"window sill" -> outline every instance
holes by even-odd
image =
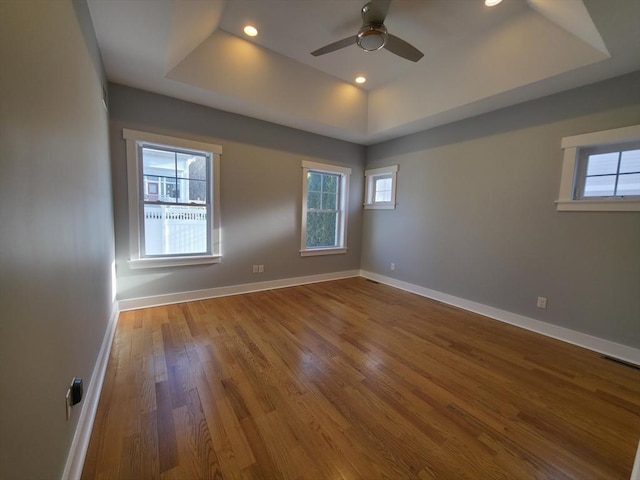
[[[395,209],[396,205],[395,203],[375,203],[371,204],[364,204],[364,209]]]
[[[640,211],[640,200],[622,199],[613,199],[609,200],[559,200],[555,202],[557,206],[557,211]]]
[[[318,248],[314,249],[300,250],[300,256],[304,257],[311,256],[331,255],[338,254],[343,254],[347,253],[347,248]]]
[[[153,258],[133,259],[128,262],[131,269],[157,268],[164,267],[172,267],[209,264],[220,263],[222,257],[218,256],[186,256],[184,257],[160,258]]]

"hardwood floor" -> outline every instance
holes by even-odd
[[[640,370],[602,359],[601,355],[361,278],[309,285],[121,313],[83,473],[82,479],[253,479],[629,479],[640,432]]]

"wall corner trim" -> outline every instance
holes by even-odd
[[[117,300],[114,304],[92,374],[86,390],[83,405],[76,428],[61,480],[79,480],[81,477],[95,418],[103,384],[120,311]]]
[[[361,270],[361,276],[368,279],[391,286],[479,314],[486,316],[490,318],[522,328],[559,340],[640,366],[640,349],[631,347],[538,320],[468,300],[399,280],[367,271]]]

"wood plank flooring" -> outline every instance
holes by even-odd
[[[383,285],[356,278],[126,312],[120,316],[82,479],[510,479],[629,479],[640,433],[640,371],[602,358],[598,354]]]

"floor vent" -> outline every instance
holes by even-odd
[[[634,369],[640,370],[640,366],[620,359],[613,357],[605,355],[603,355],[602,358],[611,361],[621,364]]]

